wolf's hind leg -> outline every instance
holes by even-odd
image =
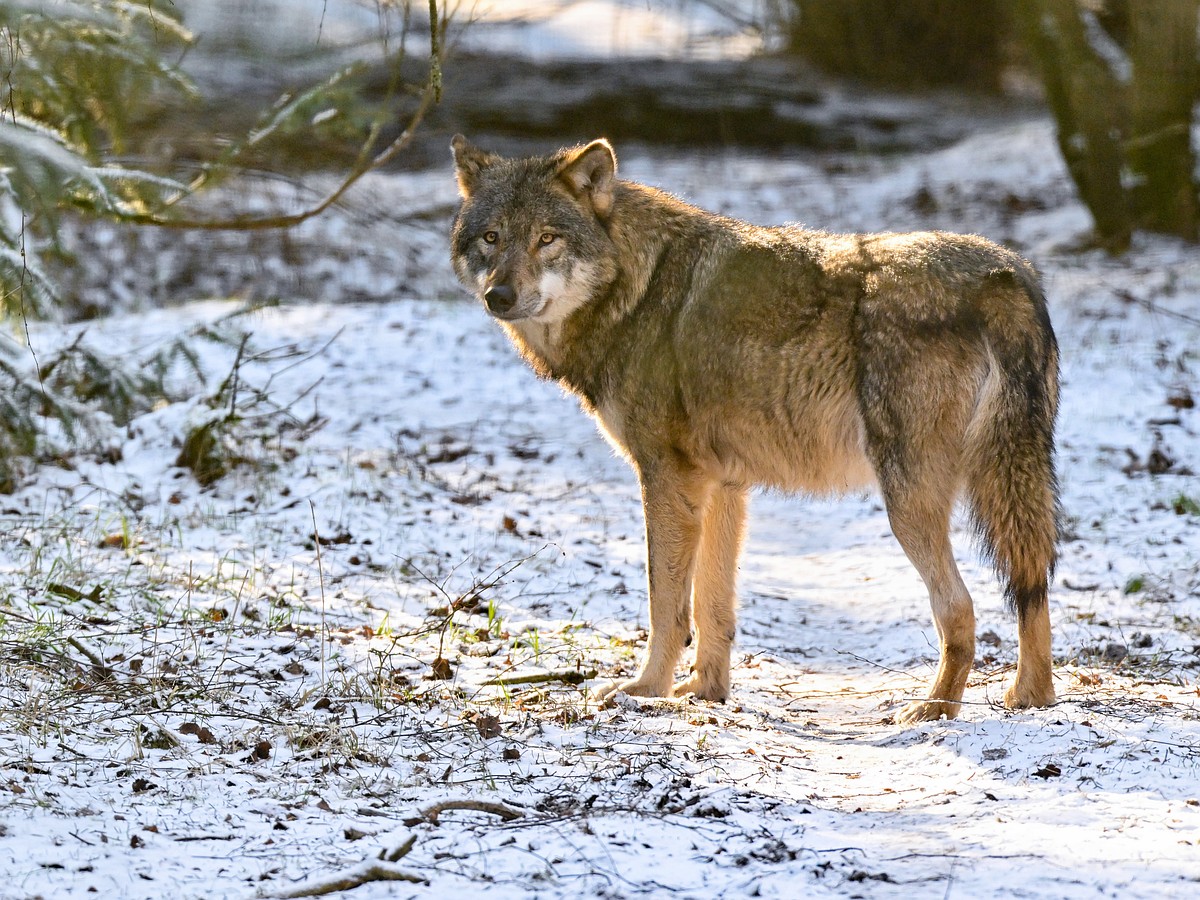
[[[964,690],[973,661],[975,644],[975,620],[972,600],[954,561],[949,535],[950,500],[942,496],[927,495],[921,503],[888,498],[889,517],[896,537],[921,576],[928,590],[940,647],[940,661],[928,699],[910,704],[896,716],[896,722],[904,724],[955,717],[959,711]]]
[[[1015,683],[1006,693],[1004,702],[1007,708],[1014,709],[1049,706],[1055,702],[1055,692],[1052,677],[1051,631],[1048,607],[1044,598],[1038,603],[1018,606],[1018,626],[1019,654]]]
[[[735,636],[736,618],[736,571],[743,538],[747,504],[744,488],[722,484],[713,490],[704,514],[693,582],[692,616],[696,631],[696,659],[693,673],[674,688],[672,695],[678,697],[693,695],[702,700],[723,701],[728,697],[731,646]]]

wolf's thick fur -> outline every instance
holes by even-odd
[[[735,625],[735,574],[744,532],[747,490],[754,485],[817,494],[879,485],[895,535],[928,587],[942,655],[929,699],[911,704],[897,718],[909,722],[957,715],[974,654],[973,604],[953,559],[949,536],[952,507],[961,494],[1019,620],[1019,663],[1007,707],[1046,706],[1054,701],[1047,588],[1055,560],[1057,502],[1052,440],[1058,393],[1058,351],[1036,272],[1016,254],[978,237],[943,233],[839,235],[795,227],[763,228],[708,213],[646,186],[617,179],[614,152],[604,140],[539,158],[509,159],[486,153],[457,135],[452,144],[462,200],[452,234],[452,260],[462,283],[477,292],[536,372],[571,389],[639,475],[645,512],[651,626],[647,654],[635,679],[607,688],[639,695],[726,698]],[[697,660],[689,678],[675,685],[674,672],[694,622]]]

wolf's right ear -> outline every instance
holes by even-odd
[[[482,171],[494,162],[497,157],[473,145],[461,134],[457,134],[452,138],[451,147],[456,167],[456,174],[461,196],[466,199],[471,195]]]
[[[611,211],[616,184],[616,159],[612,146],[605,139],[597,139],[584,147],[570,153],[558,171],[576,197],[587,197],[598,216],[605,219]]]

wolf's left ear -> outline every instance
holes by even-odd
[[[611,211],[616,183],[616,158],[612,147],[605,139],[598,139],[568,155],[558,172],[575,196],[588,198],[598,216],[605,219]]]
[[[494,155],[482,150],[468,141],[462,134],[457,134],[452,138],[451,147],[456,167],[456,174],[461,196],[465,199],[472,193],[482,171],[497,159]]]

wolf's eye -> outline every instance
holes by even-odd
[[[490,245],[497,243],[499,237],[498,232],[492,230],[484,233],[483,238],[485,242]]]
[[[548,232],[546,233],[542,233],[539,240],[540,246],[546,246],[552,244],[557,239],[557,235]]]

